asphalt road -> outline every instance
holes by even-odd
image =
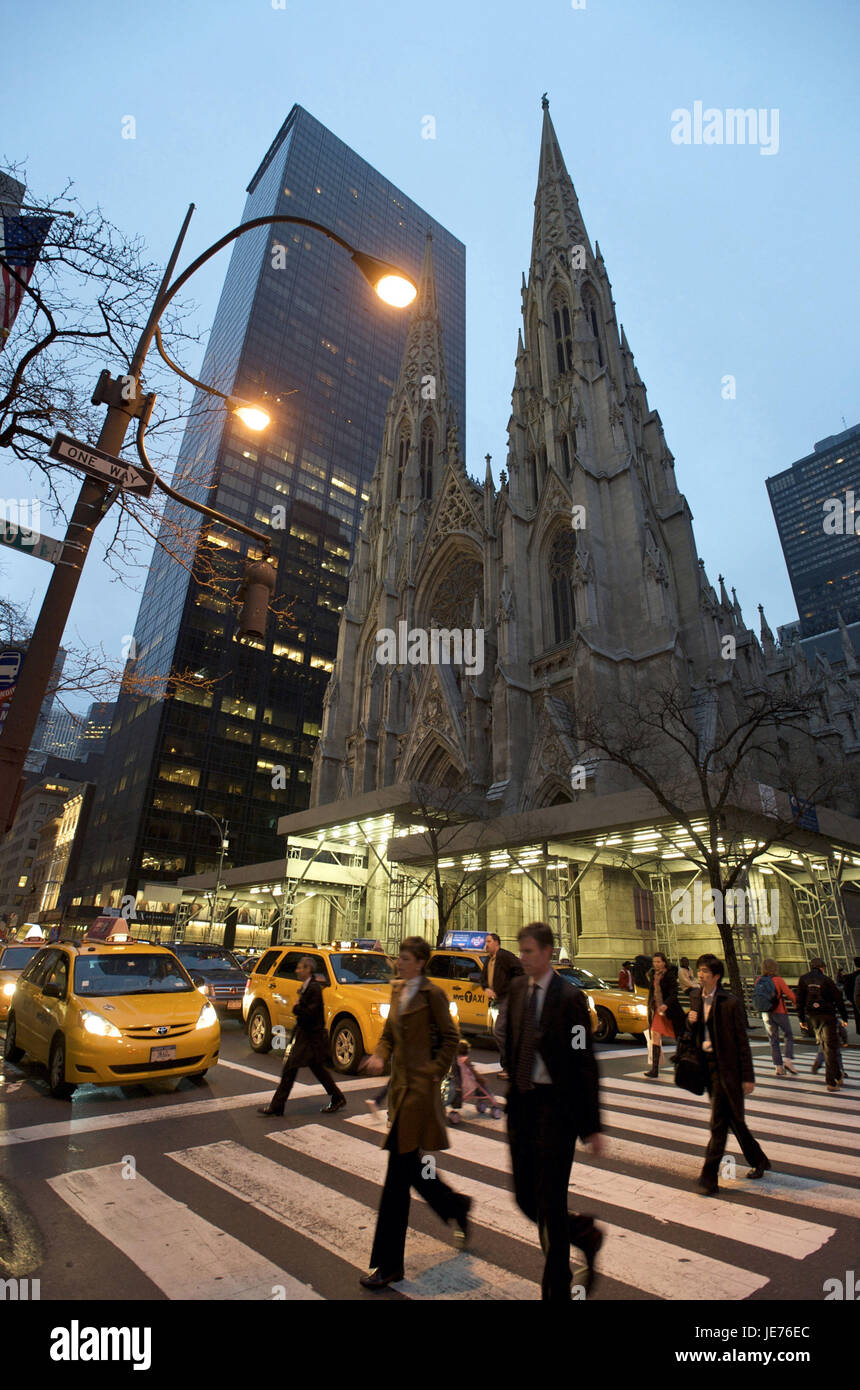
[[[283,1119],[259,1117],[257,1107],[268,1101],[281,1065],[278,1054],[254,1055],[239,1024],[223,1024],[221,1061],[202,1083],[159,1081],[145,1088],[79,1088],[71,1103],[51,1099],[44,1070],[28,1062],[0,1066],[0,1277],[39,1278],[41,1300],[273,1299],[537,1299],[542,1263],[536,1233],[516,1209],[510,1194],[503,1124],[466,1107],[438,1164],[452,1185],[473,1194],[475,1226],[469,1251],[463,1254],[422,1201],[413,1200],[405,1283],[376,1296],[357,1285],[368,1259],[379,1192],[382,1130],[365,1105],[379,1079],[346,1078],[347,1109],[333,1118],[319,1115],[325,1097],[317,1085],[297,1085]],[[599,1158],[578,1150],[570,1206],[593,1212],[607,1233],[594,1300],[824,1300],[826,1280],[842,1280],[857,1267],[857,1220],[860,1215],[860,1051],[846,1049],[847,1087],[834,1097],[809,1073],[812,1051],[800,1043],[798,1082],[777,1080],[763,1045],[754,1041],[758,1086],[749,1103],[748,1121],[773,1161],[773,1172],[760,1182],[746,1180],[747,1165],[739,1155],[719,1198],[704,1199],[692,1190],[706,1140],[705,1105],[673,1087],[670,1067],[656,1084],[642,1080],[646,1051],[624,1038],[598,1049],[609,1152]],[[473,1059],[503,1096],[496,1053],[474,1048]]]

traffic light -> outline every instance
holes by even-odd
[[[239,594],[242,604],[236,636],[238,642],[260,642],[265,640],[269,603],[275,587],[275,565],[262,559],[247,566]]]

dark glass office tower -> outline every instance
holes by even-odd
[[[324,692],[333,664],[354,536],[381,440],[386,406],[398,374],[411,312],[383,305],[344,250],[319,233],[286,224],[248,232],[235,243],[200,379],[253,401],[266,394],[274,423],[262,434],[253,434],[236,419],[196,398],[178,460],[177,486],[184,492],[271,534],[278,575],[277,598],[291,601],[291,621],[270,620],[264,651],[235,643],[236,609],[217,589],[190,581],[187,570],[156,549],[136,624],[134,673],[149,678],[168,671],[191,671],[216,682],[210,691],[158,689],[120,697],[75,892],[89,903],[216,866],[219,836],[211,820],[192,814],[198,808],[230,822],[227,865],[270,860],[283,852],[274,830],[279,816],[306,806]],[[465,249],[462,243],[303,109],[295,105],[249,185],[243,220],[276,212],[314,219],[367,253],[398,265],[418,279],[428,228],[431,233],[450,387],[462,430],[465,414]],[[198,553],[219,579],[236,580],[255,545],[220,526],[199,522]],[[181,514],[171,502],[166,520]],[[195,515],[182,508],[186,527]]]
[[[798,610],[803,638],[836,629],[839,612],[846,623],[860,622],[860,424],[816,443],[812,452],[766,482]]]

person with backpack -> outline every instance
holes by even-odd
[[[838,1092],[841,1084],[837,1023],[837,1015],[847,1024],[847,1012],[843,994],[834,981],[825,974],[825,962],[817,957],[810,960],[810,970],[799,979],[796,993],[798,1017],[802,1030],[808,1031],[811,1023],[819,1049],[824,1051],[826,1088],[828,1092]]]
[[[775,1072],[778,1077],[785,1077],[787,1072],[794,1076],[799,1074],[793,1062],[793,1038],[790,1021],[785,1005],[785,998],[794,1006],[797,998],[779,974],[777,962],[771,958],[765,958],[762,963],[762,973],[755,979],[752,998],[754,1007],[760,1014],[770,1042]],[[780,1045],[780,1032],[785,1038],[785,1059],[784,1063]]]

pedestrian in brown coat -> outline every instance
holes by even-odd
[[[387,1174],[382,1194],[370,1262],[373,1272],[360,1278],[361,1285],[377,1290],[404,1278],[404,1254],[410,1203],[410,1190],[413,1186],[447,1225],[453,1217],[463,1240],[467,1239],[470,1199],[459,1195],[435,1174],[435,1159],[423,1157],[425,1152],[449,1147],[440,1087],[454,1057],[459,1040],[459,1029],[450,1014],[446,995],[423,974],[432,949],[420,936],[404,939],[398,960],[399,982],[393,986],[390,1010],[377,1050],[363,1065],[368,1074],[379,1075],[390,1058],[391,1079],[388,1097],[390,1129],[383,1143],[389,1154]]]

